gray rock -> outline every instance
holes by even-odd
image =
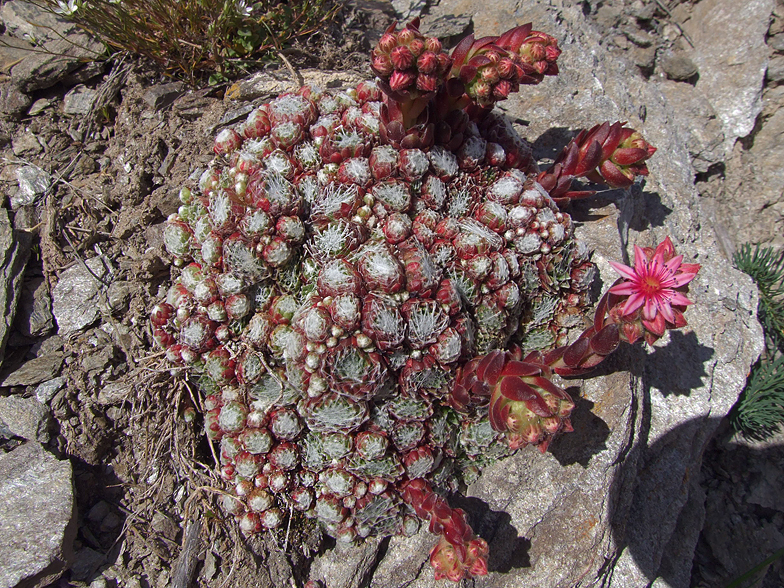
[[[698,68],[688,56],[680,52],[672,52],[668,51],[659,59],[659,63],[666,76],[671,80],[680,81],[685,81],[694,77],[698,72]]]
[[[561,45],[560,75],[523,90],[502,104],[511,117],[531,121],[524,131],[530,141],[566,143],[572,132],[604,120],[627,120],[658,148],[646,183],[601,209],[576,207],[575,214],[595,216],[597,220],[580,223],[579,236],[593,248],[605,288],[617,278],[606,260],[629,258],[632,244],[653,245],[669,235],[684,256],[703,265],[690,290],[689,327],[660,341],[653,350],[627,346],[609,361],[605,376],[585,380],[572,421],[575,431],[559,438],[544,456],[531,447],[490,466],[468,490],[471,497],[455,505],[468,509],[474,525],[490,541],[490,575],[473,581],[476,586],[497,588],[601,585],[620,588],[655,585],[685,588],[704,510],[699,492],[692,486],[706,444],[717,426],[718,416],[727,414],[745,384],[746,374],[762,349],[761,329],[755,318],[757,296],[749,278],[733,269],[711,230],[711,220],[693,186],[693,171],[686,145],[688,138],[673,114],[674,107],[654,84],[642,84],[625,63],[613,61],[586,22],[580,6],[561,0],[528,2],[510,17],[503,7],[476,0],[442,0],[431,14],[473,13],[477,37],[502,33],[505,23],[533,21],[536,28],[555,35]],[[370,586],[438,586],[426,561],[435,539],[424,530],[413,539],[392,538],[371,576]],[[351,561],[342,553],[327,552],[321,557],[332,561],[330,582],[347,583],[368,560]],[[645,122],[639,118],[643,106],[648,107]]]
[[[15,210],[23,206],[33,204],[51,187],[51,177],[49,173],[39,167],[31,165],[27,165],[17,169],[15,173],[18,183],[18,190],[11,198],[11,207]],[[36,138],[36,144],[40,145]]]
[[[717,445],[721,449],[712,454],[711,465],[713,470],[708,477],[706,507],[706,520],[701,539],[699,555],[695,563],[695,571],[702,581],[699,585],[724,586],[758,564],[762,559],[784,547],[784,536],[781,531],[780,521],[784,511],[781,486],[784,481],[784,433],[780,433],[765,442],[748,441],[739,435],[729,438],[727,434],[721,436]],[[781,586],[780,568],[774,565],[755,576],[755,586]],[[760,518],[760,506],[765,514]]]
[[[784,109],[778,109],[766,122],[755,136],[753,144],[748,150],[737,149],[735,154],[726,164],[724,189],[717,194],[711,193],[705,195],[716,207],[716,217],[722,219],[736,247],[745,242],[757,243],[765,240],[776,246],[784,246],[784,176],[781,172],[781,163],[784,159]]]
[[[86,261],[86,268],[80,263],[75,264],[58,275],[59,280],[53,291],[53,311],[58,327],[58,334],[62,336],[68,336],[81,330],[93,323],[100,315],[99,307],[101,300],[100,292],[102,287],[101,280],[107,276],[111,270],[108,259],[100,257],[95,257]]]
[[[421,15],[428,6],[428,0],[391,0],[392,5],[402,22],[407,22],[412,19]]]
[[[10,36],[3,33],[0,37],[0,72],[7,75],[12,67],[22,59],[29,55],[35,48],[32,44],[24,40]],[[2,8],[0,8],[0,13],[2,12]]]
[[[0,11],[0,17],[5,25],[7,32],[15,37],[26,39],[36,44],[41,44],[48,41],[57,39],[76,29],[75,25],[58,14],[45,10],[40,6],[25,0],[12,0],[4,3]]]
[[[109,514],[110,510],[109,504],[106,501],[102,500],[98,502],[88,511],[86,516],[89,521],[95,524],[100,524],[103,519]]]
[[[15,435],[30,441],[37,441],[43,444],[48,443],[50,436],[49,431],[50,415],[47,407],[34,399],[15,396],[0,397],[0,418]]]
[[[52,105],[52,101],[46,98],[41,98],[33,102],[28,111],[28,116],[36,116],[44,111]]]
[[[36,400],[43,404],[48,404],[54,397],[66,384],[66,377],[57,377],[39,384],[35,391]]]
[[[736,139],[747,136],[754,127],[756,119],[762,108],[761,96],[768,56],[768,47],[764,44],[773,6],[772,0],[750,0],[740,3],[733,0],[705,0],[694,5],[691,19],[682,25],[694,44],[693,60],[699,69],[700,77],[697,86],[709,101],[724,125],[726,155],[731,152]]]
[[[206,580],[210,580],[217,574],[220,564],[220,559],[210,550],[208,550],[205,556],[204,560],[204,564],[202,570],[202,574]]]
[[[31,244],[31,235],[27,233],[13,230],[10,221],[7,210],[0,208],[0,310],[2,314],[0,321],[0,367],[4,358],[4,350],[16,312],[16,304],[23,281],[24,268],[28,260]]]
[[[96,90],[80,85],[73,87],[64,97],[63,102],[63,113],[67,115],[76,116],[83,116],[88,114],[91,110],[98,94]]]
[[[0,419],[0,439],[11,439],[14,435],[14,434],[5,422]]]
[[[32,102],[31,98],[21,91],[13,84],[9,82],[0,83],[0,114],[15,118],[19,116],[26,111]]]
[[[779,33],[768,38],[767,44],[770,49],[774,51],[780,52],[784,51],[784,33]]]
[[[48,88],[59,82],[69,73],[83,66],[84,62],[95,60],[101,56],[104,49],[102,44],[85,33],[75,32],[64,37],[48,41],[43,45],[43,51],[32,53],[23,59],[11,69],[11,80],[21,91],[26,92]]]
[[[132,397],[133,391],[133,385],[125,381],[127,379],[123,379],[118,381],[108,383],[101,387],[98,395],[97,402],[102,405],[106,405],[121,404]]]
[[[270,97],[284,92],[297,90],[298,84],[287,70],[269,72],[262,72],[237,82],[228,88],[225,95],[225,100],[236,101],[251,101],[263,97]],[[360,82],[365,78],[354,72],[324,72],[320,70],[308,69],[299,71],[303,77],[305,85],[313,85],[331,89],[347,88]],[[208,129],[207,134],[212,135],[215,129]],[[177,102],[174,110],[179,110]],[[203,112],[203,106],[199,107]]]
[[[58,579],[73,559],[73,543],[76,533],[76,522],[71,463],[67,460],[59,461],[38,443],[29,442],[8,453],[0,456],[0,563],[0,588],[36,588],[46,586]]]
[[[157,111],[167,107],[187,90],[186,85],[182,82],[173,82],[166,84],[160,84],[148,89],[142,96],[143,100],[152,108]]]
[[[358,547],[347,546],[340,544],[326,556],[317,556],[312,563],[310,570],[310,578],[314,580],[320,580],[331,588],[353,588],[357,586],[368,586],[367,581],[373,572],[373,568],[378,558],[379,541],[375,539],[370,539]],[[396,585],[390,583],[385,586],[391,586]]]
[[[642,70],[649,73],[653,71],[655,65],[656,55],[656,48],[652,46],[645,47],[633,46],[630,52],[634,64]]]
[[[435,19],[428,17],[424,18],[420,29],[425,36],[438,38],[448,47],[454,44],[453,40],[458,40],[464,36],[471,27],[472,20],[470,15],[445,15]]]
[[[52,335],[38,342],[31,347],[31,353],[33,353],[37,356],[41,356],[54,353],[61,350],[64,345],[62,338],[57,335]]]
[[[110,284],[107,294],[107,299],[110,312],[115,313],[123,311],[127,308],[131,292],[134,288],[134,284],[124,281],[117,281]]]
[[[105,561],[105,556],[99,552],[88,547],[84,547],[77,552],[71,570],[71,579],[79,581],[87,581],[92,579],[98,569]]]
[[[169,516],[159,511],[156,511],[151,522],[151,525],[153,529],[171,541],[175,540],[180,531],[180,526]]]
[[[644,21],[652,20],[657,8],[656,3],[648,2],[644,2],[641,0],[635,0],[628,9],[631,16],[639,20]]]
[[[686,143],[695,171],[702,173],[707,172],[710,166],[724,160],[724,140],[723,125],[708,101],[699,90],[690,85],[668,81],[662,81],[657,85],[661,92],[666,96],[669,103],[679,105],[678,109],[673,114],[673,125],[677,125],[681,133],[687,137]]]
[[[23,289],[15,322],[15,326],[20,333],[27,337],[39,337],[50,331],[53,327],[53,316],[51,310],[51,300],[46,282],[43,278],[34,278],[25,282]]]
[[[50,354],[35,358],[25,363],[20,367],[6,376],[0,385],[5,387],[35,385],[51,379],[58,374],[63,361],[62,354]]]
[[[40,153],[43,151],[43,147],[37,137],[32,132],[27,131],[12,141],[12,147],[14,155],[20,156],[27,155],[35,155]]]
[[[772,57],[768,64],[768,67],[766,75],[767,80],[774,83],[779,83],[784,81],[784,55],[778,55],[773,57]]]
[[[622,6],[614,3],[603,3],[598,9],[595,16],[597,23],[604,29],[613,29],[620,21],[622,16],[623,10]]]

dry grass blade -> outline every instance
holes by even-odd
[[[169,74],[183,77],[191,81],[217,75],[217,79],[227,78],[241,72],[258,60],[279,55],[282,47],[319,31],[335,17],[342,4],[334,0],[299,0],[288,3],[277,0],[268,0],[252,3],[241,0],[224,0],[216,2],[205,2],[201,0],[182,0],[174,3],[157,0],[95,0],[88,2],[81,0],[41,0],[43,6],[68,18],[115,50],[128,52],[149,59]]]

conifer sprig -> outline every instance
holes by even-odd
[[[733,427],[750,439],[763,440],[774,434],[784,422],[784,340],[784,250],[777,252],[772,248],[744,244],[734,256],[734,262],[737,268],[752,277],[759,289],[758,315],[765,334],[766,348],[760,360],[753,368],[746,386],[730,416]]]

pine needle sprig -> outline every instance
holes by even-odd
[[[768,340],[769,345],[784,352],[784,250],[777,252],[771,247],[762,247],[758,244],[753,247],[749,244],[744,244],[734,256],[734,262],[737,268],[751,276],[759,288],[760,296],[758,314]]]
[[[759,290],[758,316],[765,334],[766,348],[759,362],[753,367],[745,389],[729,416],[734,428],[748,438],[763,440],[774,434],[784,422],[784,336],[784,250],[777,252],[772,248],[744,244],[734,256],[733,260],[737,268],[752,277]]]
[[[730,416],[733,427],[749,438],[757,440],[763,440],[773,435],[784,421],[784,355],[774,360],[761,360],[753,369],[745,389]]]

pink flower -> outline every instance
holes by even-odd
[[[656,324],[658,332],[662,326],[662,318],[673,325],[679,323],[681,312],[673,310],[673,306],[686,306],[692,303],[678,289],[692,281],[700,268],[700,264],[682,264],[683,255],[676,255],[671,241],[668,237],[654,249],[635,247],[635,259],[634,268],[615,262],[610,262],[611,266],[626,280],[610,288],[610,293],[628,296],[621,310],[622,315],[627,316],[642,308],[643,323]]]

